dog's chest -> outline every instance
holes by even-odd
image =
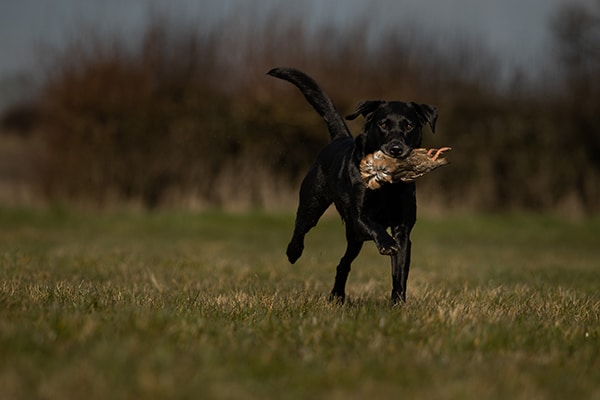
[[[412,219],[416,213],[416,201],[414,184],[396,184],[383,187],[377,190],[369,190],[366,192],[363,204],[363,211],[370,215],[374,219],[381,222],[385,225],[389,221],[396,221],[403,220],[407,218]]]

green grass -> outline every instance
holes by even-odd
[[[323,220],[307,239],[305,254],[295,266],[288,265],[283,254],[294,219],[287,215],[158,212],[154,214],[116,213],[97,215],[56,210],[44,211],[0,209],[0,399],[128,399],[183,398],[252,399],[275,398],[305,399],[380,398],[491,399],[600,398],[600,220],[576,222],[545,216],[517,215],[491,216],[460,216],[419,220],[413,236],[413,259],[407,304],[389,308],[390,278],[389,259],[379,256],[372,244],[366,245],[349,277],[347,305],[337,306],[326,301],[337,261],[344,251],[343,226],[336,217]]]

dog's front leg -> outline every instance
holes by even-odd
[[[399,249],[398,242],[391,236],[388,233],[384,227],[368,218],[361,218],[357,221],[363,232],[374,241],[381,255],[394,255],[398,253]]]
[[[396,305],[401,302],[405,302],[406,298],[407,282],[410,266],[411,251],[410,230],[409,228],[402,226],[393,230],[394,236],[399,246],[399,251],[391,257],[392,269],[392,282],[391,305]]]

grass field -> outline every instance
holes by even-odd
[[[420,218],[413,235],[413,259],[407,303],[394,309],[387,306],[391,283],[389,260],[378,255],[372,244],[367,245],[355,263],[348,282],[348,303],[340,307],[327,302],[336,263],[343,251],[343,226],[336,217],[323,220],[307,239],[305,254],[294,267],[287,264],[283,254],[294,220],[288,215],[159,212],[155,214],[124,213],[90,214],[60,210],[42,211],[0,209],[0,399],[153,399],[157,398],[276,399],[417,398],[446,399],[600,399],[600,220],[574,222],[547,216],[515,215]]]

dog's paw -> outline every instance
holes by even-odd
[[[390,306],[394,307],[402,304],[406,302],[406,292],[403,290],[399,291],[395,290],[393,290],[391,295],[390,302]]]
[[[304,244],[300,242],[293,241],[291,242],[290,242],[287,248],[286,254],[290,263],[293,264],[299,259],[303,252],[304,248]]]
[[[328,301],[334,304],[342,305],[345,301],[345,293],[343,292],[340,293],[335,291],[335,288],[330,294],[328,298]]]
[[[377,243],[378,250],[381,255],[394,255],[398,253],[399,251],[399,246],[395,240],[390,237],[388,240],[383,241],[379,243]]]

